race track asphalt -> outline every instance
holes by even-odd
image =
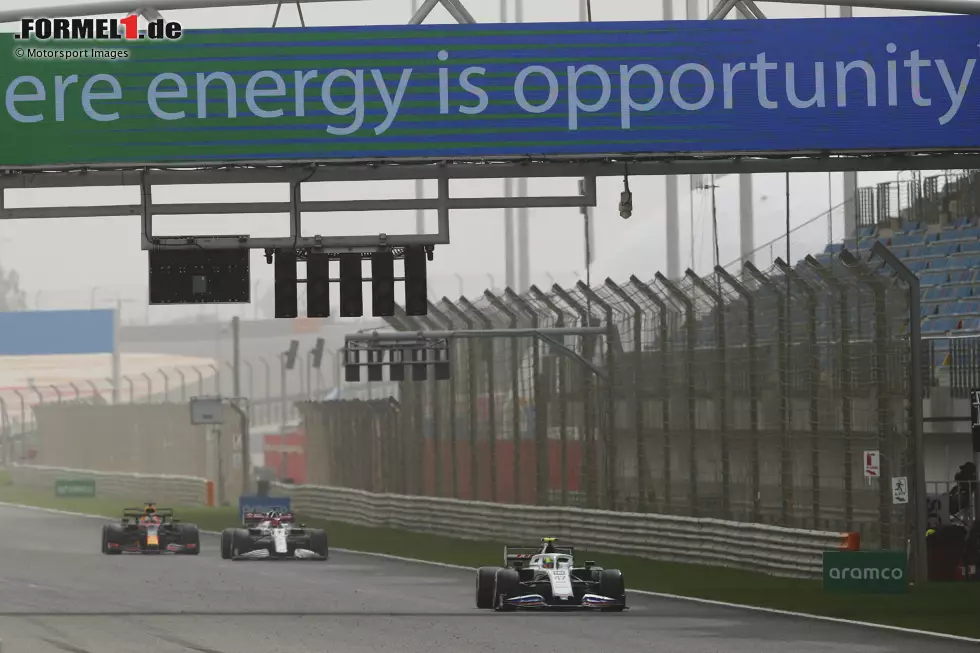
[[[977,651],[977,645],[853,626],[631,594],[631,610],[620,614],[503,614],[475,610],[473,572],[347,553],[333,552],[329,561],[222,561],[215,536],[204,536],[200,556],[106,556],[100,553],[100,520],[11,507],[0,507],[0,523],[5,524],[0,542],[0,652],[5,653],[133,653],[138,651],[220,653],[459,653],[480,651],[708,653],[827,653],[834,650],[852,653],[942,653]]]

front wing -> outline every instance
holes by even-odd
[[[185,545],[179,542],[179,536],[159,534],[156,546],[147,541],[145,534],[140,533],[126,537],[121,541],[114,541],[110,540],[107,544],[110,550],[117,550],[127,553],[159,554],[166,553],[176,553],[194,548],[196,544]]]
[[[511,609],[544,609],[548,610],[561,609],[604,609],[620,607],[625,608],[624,603],[619,600],[591,593],[587,593],[579,599],[573,597],[563,598],[550,597],[546,599],[544,595],[531,593],[502,599],[504,606]]]
[[[308,549],[303,548],[299,543],[289,542],[285,551],[277,551],[271,540],[264,539],[252,542],[248,551],[238,551],[236,555],[232,555],[232,560],[271,559],[327,560],[326,558]]]

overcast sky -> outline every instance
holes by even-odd
[[[136,217],[8,221],[0,222],[0,264],[18,269],[32,305],[40,291],[42,308],[87,307],[96,286],[96,302],[103,305],[118,293],[135,299],[146,296],[146,253],[140,250],[140,223]],[[622,179],[600,179],[592,280],[625,279],[631,274],[650,279],[658,268],[666,272],[663,198],[664,180],[654,177],[633,178],[634,216],[623,221],[617,212]],[[458,211],[453,215],[450,246],[438,247],[429,268],[430,284],[437,295],[459,296],[461,276],[466,295],[477,295],[492,282],[500,289],[505,279],[503,211]],[[539,209],[531,212],[531,283],[550,286],[552,277],[564,284],[585,276],[582,219],[576,209]],[[408,22],[412,0],[350,0],[303,6],[307,25],[372,25]],[[681,193],[681,265],[707,274],[713,264],[710,199],[702,194],[689,201],[686,178]],[[160,234],[249,233],[254,236],[285,236],[289,228],[283,216],[210,218],[185,216],[155,221]],[[790,213],[793,226],[804,223],[842,201],[842,183],[838,174],[829,183],[827,174],[792,175]],[[414,231],[414,212],[387,214],[341,214],[306,219],[305,233],[408,233]],[[755,176],[756,246],[778,237],[785,229],[786,208],[784,175]],[[166,12],[165,17],[180,21],[186,27],[271,27],[276,5]],[[102,190],[75,190],[31,196],[25,191],[9,196],[7,206],[98,204],[138,201],[135,188],[128,195]],[[725,178],[717,192],[721,259],[724,264],[739,257],[737,179]],[[286,200],[286,190],[257,187],[250,189],[170,189],[171,193],[158,192],[155,201]],[[599,0],[593,3],[593,20],[661,20],[663,3],[651,0]],[[307,191],[307,199],[412,196],[412,182],[383,184],[323,187]],[[526,22],[579,20],[579,0],[526,0],[524,11]],[[792,259],[823,248],[829,235],[827,219],[819,219],[792,240]],[[758,3],[769,18],[837,16],[837,7]],[[530,195],[576,193],[575,180],[530,180]],[[464,0],[477,22],[499,22],[499,0]],[[457,183],[454,195],[502,195],[502,182]],[[259,252],[252,252],[252,279],[261,283],[260,294],[271,287],[272,271]],[[4,9],[62,6],[71,0],[2,0]],[[898,173],[861,173],[858,183],[863,186],[895,179]],[[280,26],[299,26],[299,18],[294,3],[282,7]],[[150,310],[154,321],[177,315],[178,308],[155,307]],[[454,23],[441,6],[432,12],[426,23]],[[843,212],[833,213],[832,235],[839,240],[843,227]],[[907,15],[911,13],[856,9],[855,16]],[[765,268],[773,259],[767,248],[756,261]],[[774,256],[785,256],[785,241],[774,244]],[[675,1],[675,17],[683,17],[684,3]],[[434,216],[428,216],[427,228],[435,229]],[[134,303],[130,310],[146,313]]]

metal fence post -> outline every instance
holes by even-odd
[[[895,473],[896,467],[889,441],[892,431],[891,413],[888,403],[888,392],[886,376],[888,331],[887,326],[887,310],[884,283],[865,264],[844,248],[839,255],[839,259],[853,276],[872,291],[874,330],[872,347],[873,367],[873,398],[875,421],[877,433],[877,447],[880,453],[880,476],[878,480],[878,505],[880,532],[879,547],[889,550],[892,546],[892,511],[890,479]]]
[[[150,376],[146,373],[142,373],[141,376],[145,379],[147,386],[147,392],[146,403],[152,403],[153,395],[153,391],[152,380]]]
[[[596,292],[580,280],[576,285],[577,289],[588,301],[597,306],[603,311],[606,322],[606,364],[609,378],[606,382],[606,402],[603,440],[606,501],[602,504],[612,510],[618,510],[620,505],[618,475],[619,462],[617,437],[616,408],[616,344],[619,340],[619,333],[613,319],[613,309],[609,303],[601,299]]]
[[[821,436],[819,430],[820,373],[819,358],[820,354],[817,341],[817,299],[815,289],[795,270],[778,256],[774,263],[790,281],[803,289],[806,298],[807,312],[806,318],[807,330],[807,382],[809,399],[808,414],[808,421],[811,434],[811,506],[813,523],[812,528],[821,530],[821,479],[820,450]]]
[[[160,368],[157,372],[164,378],[164,392],[163,403],[169,403],[169,388],[170,384],[169,381],[169,377],[164,369]]]
[[[793,465],[790,414],[789,404],[790,400],[788,372],[789,362],[789,325],[786,312],[789,301],[789,297],[779,290],[771,279],[758,270],[751,262],[746,261],[742,267],[756,282],[770,291],[776,299],[777,327],[777,373],[779,389],[780,454],[781,462],[780,476],[781,480],[780,523],[785,526],[790,526],[793,498]]]
[[[687,403],[687,421],[689,436],[689,493],[692,516],[700,516],[699,490],[698,485],[699,479],[697,423],[696,416],[697,401],[694,372],[697,338],[697,326],[694,305],[690,298],[686,295],[662,274],[657,272],[655,277],[668,293],[683,306],[685,315],[685,353],[684,372],[686,388],[685,392]]]
[[[459,499],[458,460],[457,456],[456,395],[456,356],[458,352],[457,343],[453,342],[450,346],[451,356],[451,370],[448,387],[450,456],[451,460],[451,494],[453,498]],[[453,321],[431,301],[428,303],[429,313],[436,317],[449,329],[455,328]],[[433,379],[433,391],[436,396],[442,393],[437,380]],[[441,461],[441,455],[437,455],[436,459]],[[437,413],[436,420],[440,417]]]
[[[719,357],[716,363],[719,367],[711,374],[717,385],[717,395],[714,399],[717,409],[717,425],[720,435],[721,448],[722,486],[721,490],[722,500],[721,513],[724,519],[731,519],[731,479],[730,460],[731,456],[729,436],[730,418],[728,349],[726,340],[725,303],[720,291],[720,283],[718,288],[712,288],[690,268],[685,271],[685,275],[701,293],[709,297],[714,305],[715,319],[715,344]]]
[[[470,451],[470,469],[469,473],[470,481],[470,500],[480,500],[479,484],[477,400],[478,390],[478,373],[475,343],[467,342],[461,344],[465,345],[467,356],[468,415],[468,431]],[[469,330],[473,329],[473,320],[450,301],[447,297],[442,297],[442,306]]]
[[[761,506],[761,480],[759,404],[761,400],[759,382],[759,355],[757,339],[756,305],[754,294],[732,275],[719,265],[715,267],[715,274],[742,298],[746,305],[747,324],[748,368],[749,418],[749,429],[751,434],[750,455],[751,499],[751,520],[759,523],[762,519]]]
[[[560,493],[562,506],[568,506],[568,500],[568,398],[566,390],[566,381],[567,363],[563,356],[557,355],[554,359],[556,369],[557,383],[559,431],[560,451]],[[564,326],[565,314],[555,302],[534,284],[530,288],[530,294],[540,303],[555,315],[555,326],[560,327]]]
[[[415,425],[415,433],[412,439],[415,449],[412,458],[416,481],[416,493],[423,496],[426,492],[427,484],[424,473],[426,444],[425,431],[425,418],[427,411],[426,395],[433,390],[430,383],[410,382],[412,387],[414,402],[413,420]],[[434,489],[437,496],[441,494],[441,471],[438,459],[438,429],[436,417],[437,413],[433,410],[433,432],[434,468],[433,479]],[[424,331],[427,323],[432,322],[422,317],[408,317],[400,307],[396,306],[396,313],[400,322],[410,331]],[[438,402],[433,391],[433,397],[432,408],[434,409]]]
[[[521,491],[521,453],[520,386],[520,369],[519,338],[511,338],[509,343],[510,355],[512,437],[513,447],[513,503],[523,503]],[[492,307],[506,316],[511,328],[518,328],[518,315],[489,290],[484,290],[484,296],[490,303]]]
[[[643,316],[642,307],[623,288],[607,277],[604,285],[615,294],[621,301],[629,306],[632,312],[633,361],[631,398],[634,430],[637,476],[637,489],[638,511],[643,512],[649,511],[647,478],[650,472],[644,436],[644,385]]]
[[[547,386],[542,377],[540,343],[539,338],[535,337],[532,341],[532,390],[534,419],[536,484],[536,504],[541,505],[551,504],[549,489],[550,473],[548,443],[548,414],[550,395],[547,391]],[[510,301],[526,314],[530,321],[531,328],[535,329],[539,328],[539,315],[530,303],[510,288],[505,288],[505,295]]]
[[[807,255],[805,262],[833,292],[837,299],[836,309],[840,320],[840,330],[836,338],[839,342],[838,351],[840,362],[839,380],[841,388],[840,410],[841,420],[841,429],[844,441],[843,463],[845,471],[843,479],[844,491],[844,512],[843,529],[849,532],[855,530],[854,513],[854,455],[855,447],[853,427],[853,399],[851,353],[850,348],[851,332],[847,289],[838,278],[811,256]]]
[[[668,321],[668,308],[665,302],[652,287],[632,275],[629,283],[649,302],[655,306],[658,312],[658,338],[659,370],[657,392],[661,398],[661,427],[664,439],[662,455],[664,486],[662,508],[669,515],[672,511],[672,428],[671,375],[672,358],[670,348],[671,331]]]
[[[584,428],[585,432],[583,451],[583,460],[585,493],[587,498],[587,508],[599,508],[599,498],[597,445],[595,432],[597,419],[595,401],[595,383],[590,372],[584,371],[582,375],[582,399]],[[558,284],[553,284],[552,291],[579,316],[583,326],[592,326],[592,317],[583,306]],[[594,357],[594,339],[590,337],[583,337],[583,357],[591,361]]]
[[[909,381],[909,418],[914,452],[913,467],[915,472],[913,500],[910,505],[913,515],[912,521],[914,532],[912,539],[916,582],[923,583],[928,580],[928,567],[926,555],[926,532],[927,511],[924,460],[923,408],[922,404],[924,395],[922,376],[921,315],[920,281],[916,275],[897,259],[895,255],[880,243],[876,243],[872,248],[872,255],[884,261],[906,285],[909,299],[909,330],[911,375]]]
[[[484,341],[484,356],[487,374],[487,395],[488,415],[487,426],[490,470],[489,471],[490,480],[489,487],[491,502],[497,502],[497,459],[496,444],[497,436],[496,413],[496,389],[494,351],[494,343],[491,338]],[[483,312],[478,309],[465,297],[460,297],[459,304],[464,311],[476,316],[486,329],[493,329],[493,323]]]

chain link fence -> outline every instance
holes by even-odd
[[[908,506],[892,504],[890,477],[915,477],[910,402],[910,290],[881,262],[833,260],[822,265],[812,258],[794,270],[779,260],[766,272],[748,265],[738,279],[721,268],[715,276],[671,281],[659,274],[649,283],[633,277],[626,283],[530,290],[526,295],[487,293],[478,301],[442,299],[425,317],[389,319],[393,328],[404,331],[606,326],[608,336],[454,338],[450,380],[405,380],[396,398],[301,403],[308,440],[309,482],[374,491],[533,505],[556,505],[719,518],[830,531],[861,531],[867,547],[902,548],[910,530]],[[865,451],[880,451],[881,480],[865,478]]]

